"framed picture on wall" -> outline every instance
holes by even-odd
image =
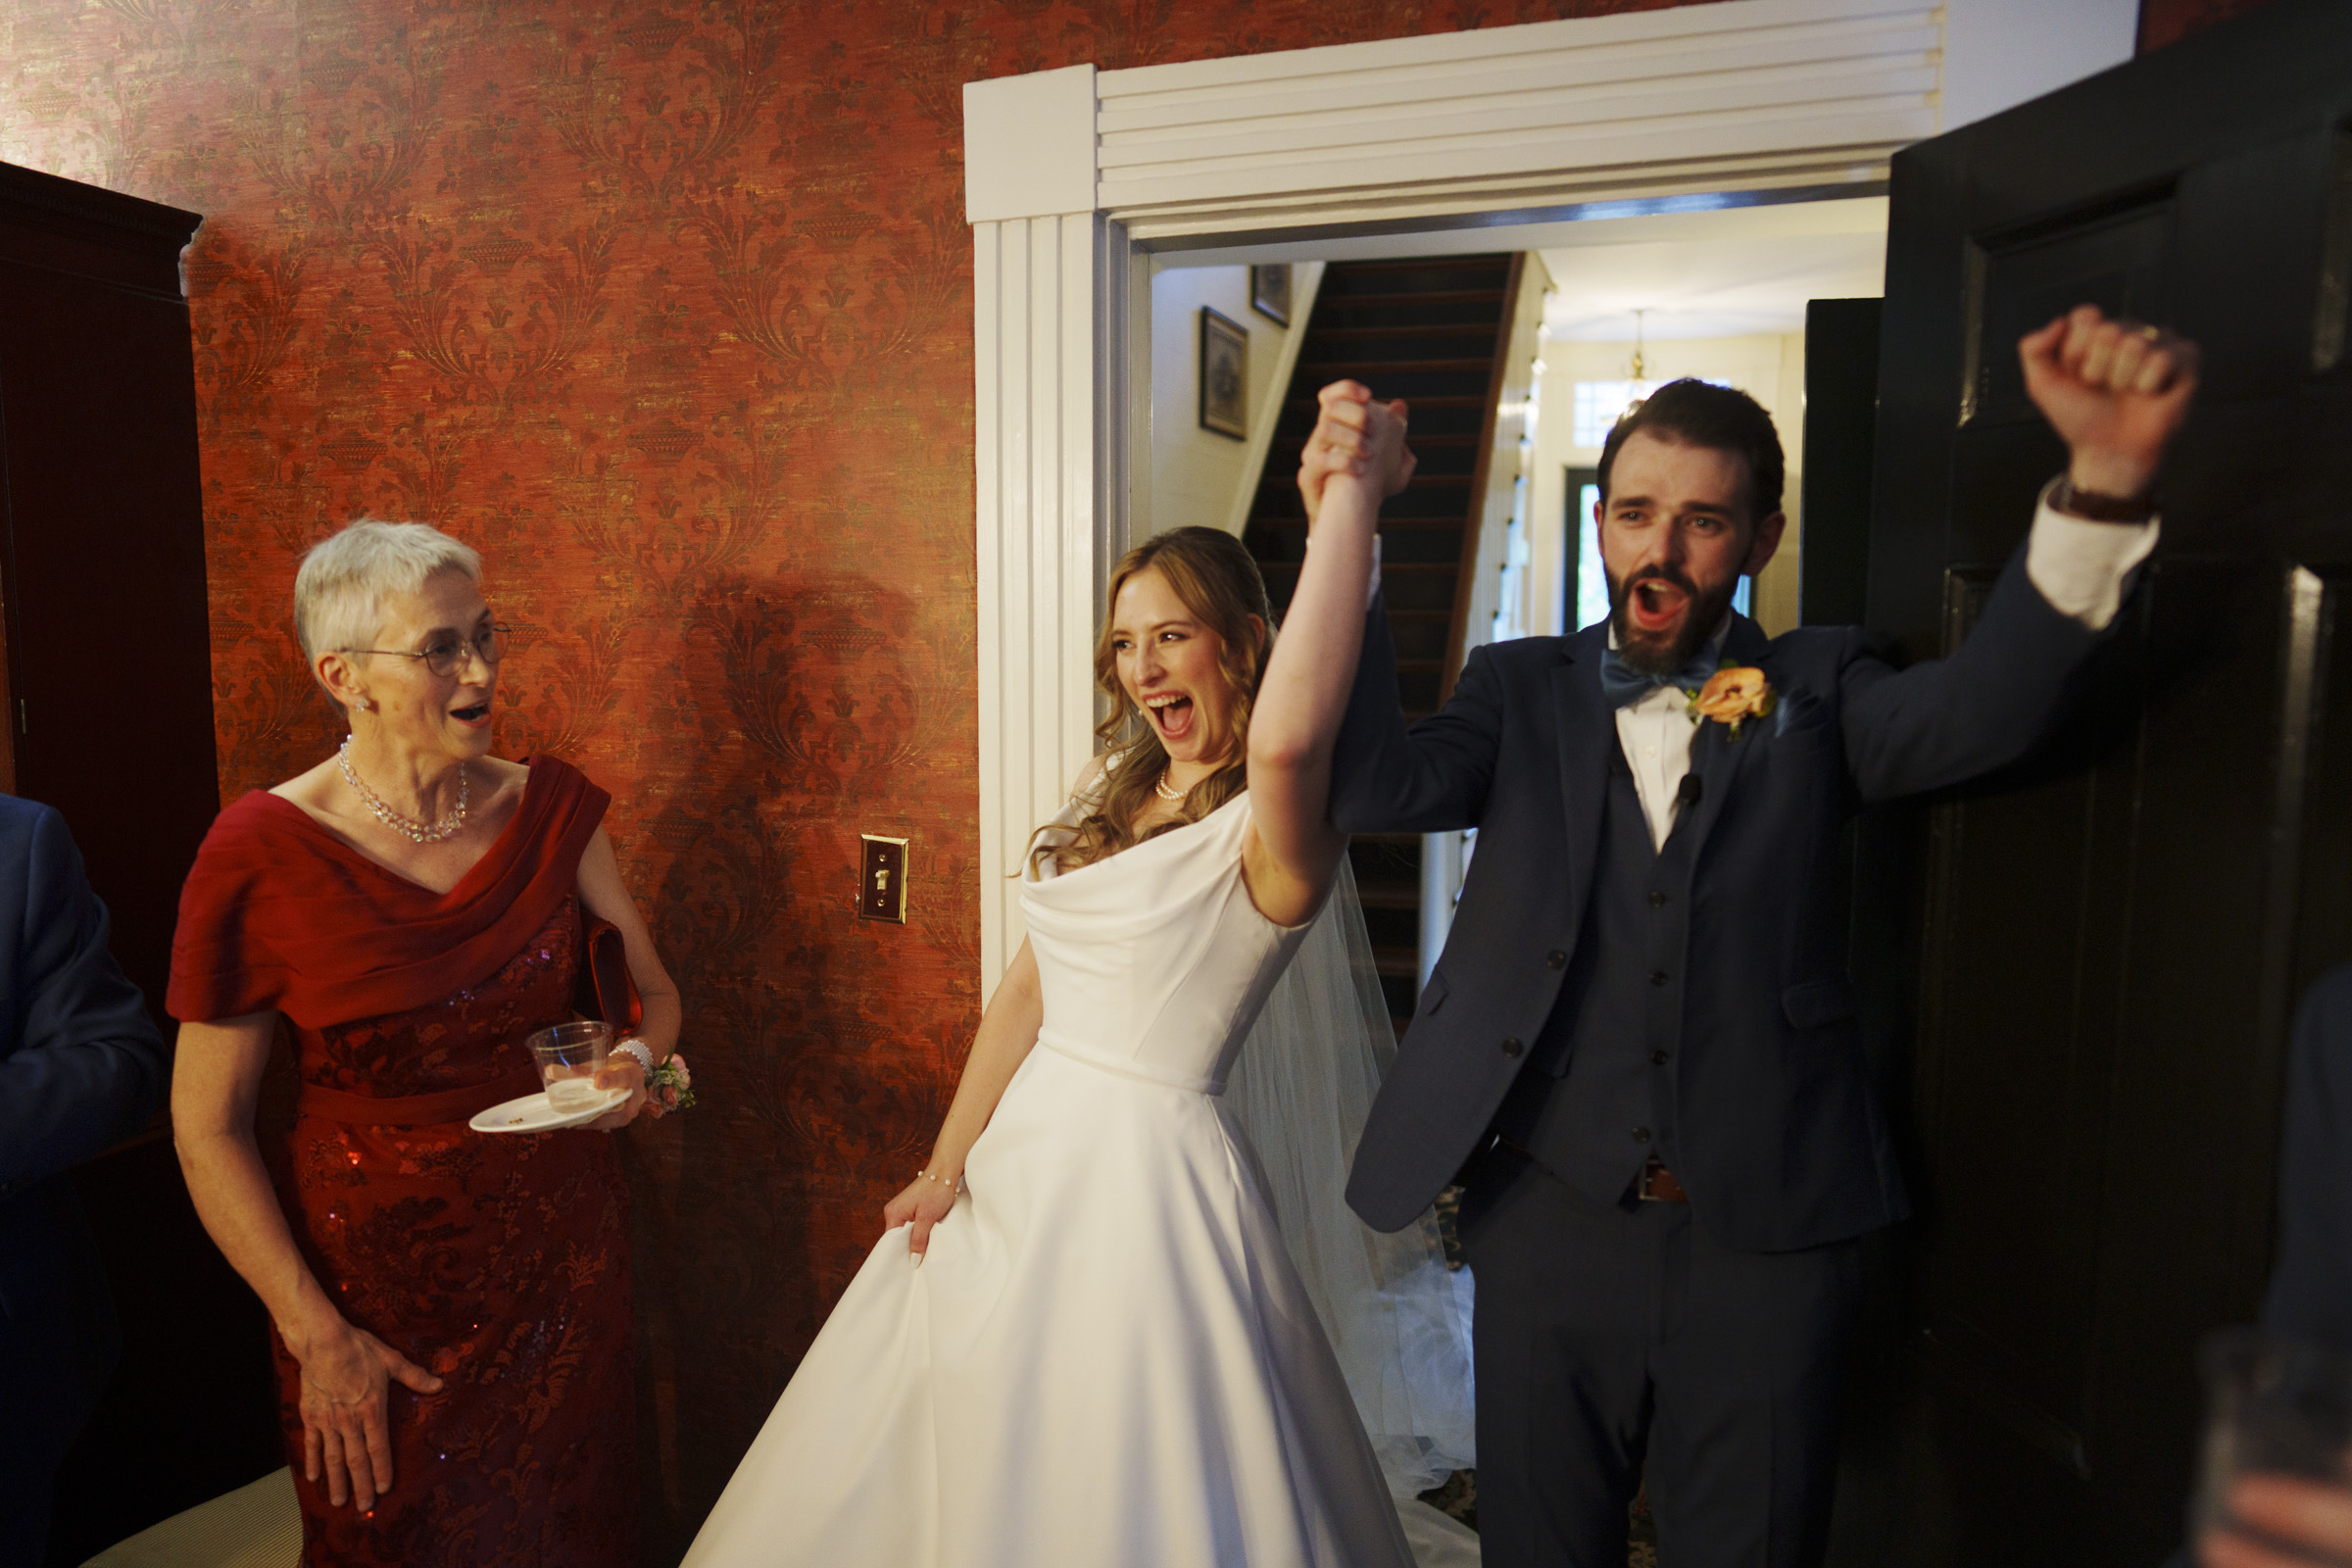
[[[1247,328],[1205,306],[1200,311],[1200,426],[1236,439],[1248,439],[1249,334]]]
[[[1279,325],[1287,327],[1291,320],[1291,294],[1292,267],[1290,263],[1250,267],[1251,306],[1253,310]]]

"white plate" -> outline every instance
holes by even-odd
[[[581,1109],[563,1113],[553,1107],[545,1091],[506,1102],[475,1114],[467,1125],[481,1133],[537,1133],[566,1128],[589,1122],[621,1104],[629,1094],[625,1088],[613,1087],[601,1092],[600,1100]]]

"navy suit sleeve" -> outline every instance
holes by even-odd
[[[1344,832],[1443,832],[1478,825],[1491,785],[1501,732],[1502,704],[1486,648],[1474,651],[1442,711],[1407,728],[1403,717],[1385,602],[1377,595],[1367,614],[1361,657],[1334,755],[1331,819]]]
[[[140,996],[109,954],[107,912],[89,888],[80,858],[61,817],[43,808],[13,856],[23,886],[0,891],[24,899],[15,952],[0,955],[15,1048],[0,1060],[0,1190],[46,1177],[88,1157],[144,1121],[162,1102],[167,1076],[165,1048]]]
[[[2050,605],[2027,578],[2022,546],[2006,566],[1969,638],[1953,656],[1897,670],[1873,657],[1858,656],[1846,661],[1840,675],[1844,741],[1849,770],[1863,801],[1877,802],[1956,784],[2020,760],[2056,718],[2074,672],[2107,633],[2093,633]]]
[[[2278,1264],[2264,1309],[2264,1324],[2276,1331],[2352,1350],[2352,965],[2326,975],[2307,996],[2298,1016],[2292,1048],[2280,1152],[2280,1227]]]

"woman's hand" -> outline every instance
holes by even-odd
[[[596,1073],[594,1083],[599,1090],[625,1087],[629,1090],[628,1098],[618,1106],[584,1125],[587,1130],[612,1131],[628,1125],[648,1103],[643,1067],[632,1054],[615,1053],[608,1057],[607,1065]]]
[[[910,1223],[909,1250],[918,1267],[925,1253],[932,1229],[953,1210],[958,1180],[938,1181],[927,1175],[919,1175],[886,1205],[884,1212],[886,1230]]]
[[[301,1368],[299,1410],[304,1427],[305,1478],[315,1484],[323,1476],[331,1505],[341,1507],[349,1497],[364,1515],[394,1481],[388,1415],[388,1383],[395,1380],[417,1394],[431,1395],[441,1391],[444,1381],[405,1358],[375,1337],[338,1318],[294,1351]]]
[[[2259,1475],[2242,1478],[2230,1491],[2227,1507],[2233,1522],[2248,1528],[2246,1533],[2225,1528],[2208,1533],[2198,1545],[2202,1568],[2312,1568],[2316,1564],[2352,1563],[2352,1490],[2289,1477]]]

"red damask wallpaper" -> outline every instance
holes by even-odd
[[[2137,42],[2140,52],[2156,49],[2256,9],[2266,0],[2141,0]]]
[[[961,213],[960,84],[1083,61],[1117,67],[1642,8],[1662,0],[998,0],[962,6],[787,0],[0,0],[0,158],[202,212],[208,219],[188,261],[199,380],[222,797],[279,780],[324,756],[336,731],[306,682],[286,624],[294,564],[312,541],[359,514],[434,521],[485,552],[492,601],[519,634],[502,684],[501,749],[566,756],[614,792],[612,834],[685,995],[702,1109],[626,1136],[636,1205],[650,1561],[674,1561],[877,1230],[879,1202],[920,1163],[978,1016],[970,252]],[[911,836],[910,923],[903,929],[854,919],[857,834]]]

